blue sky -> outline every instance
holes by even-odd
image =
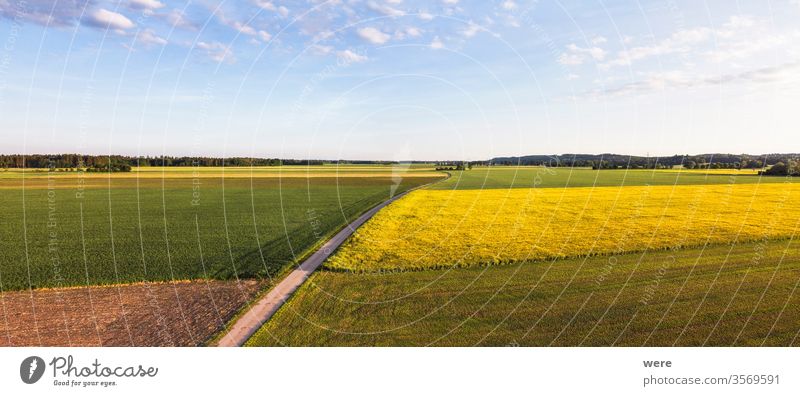
[[[800,1],[548,1],[386,0],[173,2],[164,0],[0,0],[0,135],[3,153],[83,152],[96,154],[234,156],[346,159],[480,159],[508,155],[606,152],[659,155],[716,152],[748,153],[799,152],[800,130]]]

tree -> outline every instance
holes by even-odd
[[[775,164],[767,170],[763,172],[763,174],[773,176],[800,176],[800,161],[795,161],[789,160],[787,164],[783,162],[779,162]]]

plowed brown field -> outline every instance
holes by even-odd
[[[194,346],[201,345],[224,326],[229,319],[267,283],[256,281],[209,281],[200,280],[191,282],[145,283],[114,286],[86,287],[9,292],[0,294],[0,346]]]

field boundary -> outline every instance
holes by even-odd
[[[445,172],[447,176],[437,181],[413,188],[396,195],[371,208],[361,215],[338,232],[285,277],[271,288],[269,292],[251,305],[247,311],[237,319],[215,345],[222,347],[234,347],[241,346],[283,306],[295,292],[315,270],[322,266],[326,259],[354,233],[359,227],[365,223],[384,207],[414,191],[447,180],[452,176],[449,172]]]
[[[577,259],[585,259],[601,257],[612,257],[621,255],[666,252],[675,252],[700,248],[731,247],[739,245],[763,242],[777,242],[788,241],[792,239],[791,234],[777,237],[742,239],[735,241],[689,244],[658,248],[643,248],[611,252],[602,252],[561,256],[555,256],[538,259],[512,259],[495,262],[483,262],[467,264],[440,264],[423,267],[415,267],[401,268],[397,267],[369,269],[354,269],[325,267],[321,271],[333,273],[358,274],[385,274],[419,272],[434,270],[461,269],[496,267],[519,265],[538,264]]]

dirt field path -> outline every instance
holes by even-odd
[[[291,296],[294,291],[359,227],[384,207],[414,190],[413,189],[397,195],[364,213],[329,240],[298,267],[279,283],[266,295],[257,302],[242,316],[236,321],[229,331],[219,342],[217,346],[229,347],[242,346]]]

